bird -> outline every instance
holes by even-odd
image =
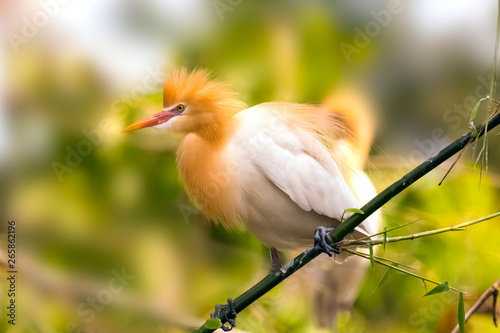
[[[314,241],[320,250],[330,255],[337,250],[324,241],[330,231],[351,214],[344,211],[350,208],[359,208],[376,194],[373,184],[363,170],[373,139],[373,119],[369,106],[358,95],[347,92],[331,95],[320,105],[279,102],[267,102],[248,107],[226,83],[212,78],[208,70],[199,67],[191,71],[183,67],[173,71],[163,84],[163,110],[125,127],[124,132],[152,128],[182,137],[176,153],[176,161],[179,177],[190,199],[204,214],[207,218],[229,230],[248,230],[266,246],[270,248],[273,272],[280,269],[279,251],[309,247]],[[357,238],[375,234],[380,226],[380,217],[372,214],[349,237]]]

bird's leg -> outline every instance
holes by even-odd
[[[272,262],[272,272],[277,273],[275,272],[279,272],[282,266],[281,263],[279,256],[278,250],[276,248],[272,247],[270,249],[271,260]]]
[[[338,254],[340,253],[339,249],[335,246],[333,246],[329,245],[327,241],[327,237],[331,240],[329,237],[330,232],[335,228],[331,227],[326,227],[320,226],[315,230],[314,237],[314,249],[317,251],[325,253],[331,257],[332,257],[332,252]]]
[[[233,300],[230,298],[227,299],[228,304],[222,304],[224,305],[218,304],[215,307],[215,312],[210,315],[211,319],[224,319],[220,317],[223,310],[228,309],[228,311],[225,315],[225,319],[230,326],[226,326],[225,324],[222,324],[221,329],[226,332],[231,331],[236,325],[236,319],[237,313],[235,309]]]

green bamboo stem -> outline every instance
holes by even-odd
[[[376,196],[361,209],[365,214],[353,214],[347,219],[333,230],[330,235],[334,243],[337,243],[350,233],[369,216],[406,188],[463,149],[466,145],[471,143],[481,137],[485,132],[485,122],[479,126],[478,131],[479,135],[474,136],[469,132],[464,135],[443,149],[436,155],[430,158],[408,173]],[[319,255],[319,253],[310,248],[306,250],[284,266],[280,272],[270,274],[234,300],[234,306],[237,313],[240,312],[295,272]],[[497,114],[487,123],[488,129],[491,130],[500,124],[500,114]],[[225,323],[228,312],[227,307],[221,311],[221,322]],[[199,332],[207,333],[215,331],[214,329],[208,329],[203,326],[199,328]]]
[[[379,258],[374,257],[373,260],[377,263],[400,272],[406,274],[424,281],[439,285],[440,283],[427,278],[418,274],[405,270],[386,262],[379,260]],[[371,260],[370,255],[361,252],[355,251],[349,249],[345,249],[346,252],[359,256],[368,260]],[[451,286],[450,285],[449,289],[458,292],[463,292]]]
[[[342,241],[339,247],[341,249],[345,249],[345,247],[356,247],[372,245],[381,245],[385,243],[390,243],[402,241],[411,240],[423,237],[426,237],[452,231],[464,231],[463,228],[489,220],[494,218],[500,216],[500,212],[499,212],[477,219],[462,223],[454,226],[426,231],[414,234],[408,235],[403,236],[391,237],[384,239],[376,239],[354,240],[346,240]]]

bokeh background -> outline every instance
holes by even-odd
[[[176,140],[148,130],[128,135],[119,132],[128,124],[161,109],[161,86],[169,71],[179,66],[210,68],[215,76],[229,83],[248,105],[275,100],[319,104],[332,90],[351,84],[366,92],[373,101],[378,128],[368,171],[379,191],[468,130],[469,114],[478,99],[487,95],[493,60],[497,10],[496,1],[372,1],[218,0],[72,1],[64,0],[16,1],[0,1],[2,41],[1,47],[0,164],[1,332],[138,332],[182,332],[205,321],[215,304],[240,294],[269,272],[268,251],[249,233],[234,234],[212,225],[191,205],[177,177],[175,162]],[[470,150],[464,154],[442,186],[437,185],[449,167],[450,162],[427,176],[383,207],[385,226],[416,221],[413,225],[394,233],[402,235],[451,225],[497,212],[500,208],[500,138],[496,129],[489,136],[489,162],[476,164]],[[496,219],[467,230],[388,246],[378,254],[411,266],[425,276],[464,289],[466,310],[500,275],[500,225]],[[352,313],[340,316],[335,329],[341,332],[449,332],[456,322],[457,294],[449,293],[423,297],[425,289],[420,280],[397,274],[377,288],[386,268],[370,269]],[[316,332],[306,274],[297,274],[240,314],[237,328],[251,332]],[[7,220],[17,220],[18,267],[17,326],[8,325],[5,315],[8,285],[5,278]],[[491,321],[491,301],[467,326],[469,332],[496,332]],[[476,124],[486,118],[484,106],[477,116]],[[112,280],[124,272],[128,279]]]

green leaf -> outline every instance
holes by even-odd
[[[394,269],[390,268],[389,267],[378,284],[376,288],[376,290],[379,289],[382,285],[384,283],[388,280],[388,278],[394,274]]]
[[[475,170],[476,166],[485,150],[485,149],[483,146],[482,149],[480,151],[474,164],[474,168]]]
[[[474,159],[477,146],[478,140],[476,140],[475,139],[474,144],[472,147],[472,159]]]
[[[448,282],[444,282],[444,283],[438,285],[434,288],[425,294],[424,297],[427,296],[444,292],[449,291],[450,291],[449,285]]]
[[[476,116],[480,105],[483,100],[484,99],[480,99],[476,104],[471,112],[469,122],[473,122],[473,120],[474,120]]]
[[[222,323],[221,323],[220,319],[214,318],[216,319],[209,319],[205,322],[204,327],[207,329],[217,329],[221,327]]]
[[[426,283],[424,279],[420,280],[422,281],[424,288],[427,294],[427,287]]]
[[[356,208],[347,208],[349,209],[345,209],[342,214],[341,218],[341,222],[345,221],[344,220],[344,215],[347,213],[363,214],[365,213],[361,210]]]
[[[353,213],[362,214],[363,216],[364,212],[362,210],[355,208],[349,208],[344,210],[343,214],[348,213]]]
[[[373,247],[370,243],[369,247],[370,261],[372,269],[376,268],[375,267],[375,263],[373,255]]]
[[[463,293],[461,293],[459,294],[458,313],[458,322],[460,330],[461,333],[464,333],[465,331],[465,314],[463,297]]]

